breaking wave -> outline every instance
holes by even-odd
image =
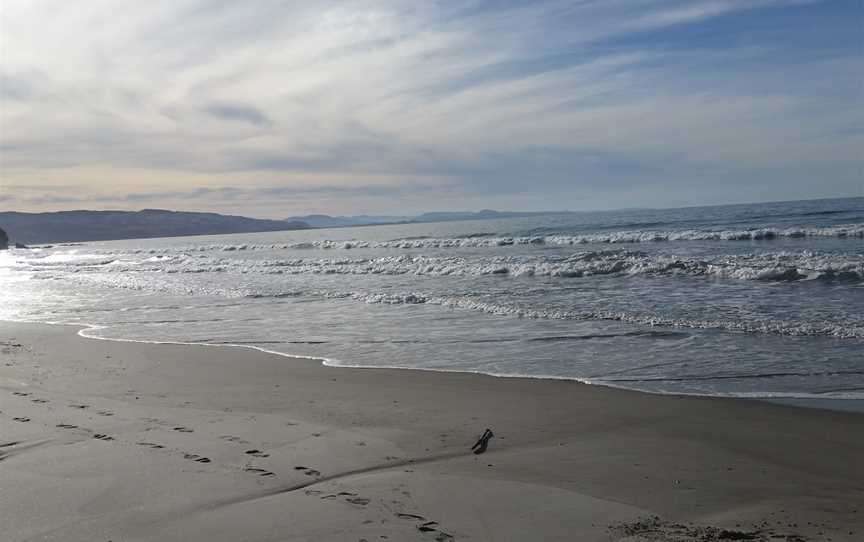
[[[302,258],[271,260],[242,260],[227,258],[177,257],[153,259],[126,264],[117,260],[43,265],[36,263],[34,269],[48,268],[55,269],[62,265],[71,272],[81,272],[109,264],[118,271],[176,273],[186,274],[231,272],[240,274],[293,275],[388,275],[445,276],[494,276],[576,278],[605,275],[616,276],[682,276],[754,281],[793,281],[814,280],[859,282],[864,280],[864,256],[806,251],[786,251],[767,253],[727,255],[701,258],[649,253],[625,250],[579,251],[562,258],[547,258],[535,256],[515,257],[481,257],[397,255],[372,258]]]
[[[641,230],[575,235],[518,236],[514,237],[472,237],[425,239],[402,239],[379,243],[376,247],[389,248],[442,248],[504,246],[515,245],[573,245],[597,243],[602,244],[620,244],[654,242],[689,241],[753,241],[792,238],[822,237],[829,238],[864,238],[864,223],[820,228],[769,228],[715,231],[709,230],[701,230],[645,231]]]
[[[498,247],[536,245],[561,246],[592,244],[625,244],[688,241],[767,241],[781,239],[819,238],[864,239],[864,224],[847,224],[820,228],[795,227],[791,228],[765,228],[730,230],[640,230],[572,235],[541,235],[509,236],[481,233],[448,238],[425,237],[409,237],[384,241],[353,240],[321,240],[293,243],[245,244],[219,244],[199,245],[177,248],[159,248],[126,250],[121,253],[160,255],[179,251],[187,253],[298,250],[403,249],[442,249]],[[101,254],[119,254],[114,251],[105,251]]]

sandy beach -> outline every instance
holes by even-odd
[[[399,370],[329,368],[314,360],[290,358],[242,348],[129,343],[81,338],[76,327],[0,322],[0,538],[5,541],[94,541],[505,540],[861,540],[864,526],[864,414],[779,406],[756,401],[651,395],[561,381]],[[495,433],[485,454],[473,455],[470,447],[487,427]]]

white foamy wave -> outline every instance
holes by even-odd
[[[27,262],[28,265],[34,268],[64,268],[68,269],[85,268],[93,268],[116,264],[119,262],[113,258],[104,258],[101,259],[57,260],[59,261],[46,260],[39,260]]]
[[[350,240],[319,240],[310,242],[263,244],[214,244],[164,248],[147,248],[129,249],[120,251],[112,250],[98,251],[102,254],[131,254],[160,255],[180,253],[188,254],[214,252],[234,252],[267,251],[318,249],[327,249],[375,248],[382,245],[366,241]]]
[[[536,245],[563,246],[589,244],[625,244],[688,241],[755,241],[802,238],[841,238],[864,239],[864,224],[847,224],[820,228],[810,227],[770,228],[760,228],[733,230],[640,230],[574,235],[501,236],[491,235],[444,238],[405,238],[386,241],[350,240],[320,240],[294,243],[260,244],[215,244],[168,248],[136,249],[121,251],[104,251],[100,254],[138,254],[159,255],[173,253],[187,253],[304,250],[318,249],[323,250],[376,249],[434,249],[479,248]]]
[[[650,254],[638,251],[608,250],[577,252],[567,257],[550,259],[536,256],[512,257],[465,258],[456,256],[420,256],[406,255],[371,258],[301,258],[277,260],[241,260],[226,258],[195,258],[181,257],[152,259],[124,267],[122,262],[111,262],[114,270],[163,272],[168,273],[226,273],[278,275],[384,275],[451,276],[491,276],[576,278],[606,275],[634,276],[640,275],[673,276],[677,275],[723,279],[767,281],[834,280],[857,282],[864,280],[864,257],[806,251],[729,255],[706,258],[680,257],[674,255]],[[92,262],[81,267],[75,266],[69,271],[81,271],[95,268]],[[109,262],[99,262],[98,266]]]
[[[519,245],[573,245],[594,243],[603,244],[616,244],[681,241],[738,241],[769,240],[783,238],[830,237],[839,238],[864,238],[864,224],[851,224],[821,228],[768,228],[733,230],[624,231],[592,234],[574,235],[527,236],[505,237],[472,237],[450,238],[412,239],[395,240],[376,244],[382,248],[448,248],[471,247],[489,247]]]

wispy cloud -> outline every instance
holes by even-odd
[[[249,123],[255,125],[265,125],[269,122],[266,116],[260,111],[254,107],[250,106],[229,104],[213,104],[208,106],[204,109],[207,114],[217,118],[229,121],[236,121]]]
[[[805,0],[646,0],[426,3],[395,1],[313,2],[186,0],[154,3],[108,0],[73,5],[59,0],[6,0],[0,6],[0,191],[11,185],[54,185],[64,187],[6,201],[36,209],[85,204],[165,204],[230,210],[242,205],[256,214],[279,216],[301,204],[313,211],[389,211],[396,207],[486,206],[492,200],[505,207],[617,206],[624,192],[652,204],[758,199],[779,189],[794,197],[850,193],[860,187],[862,127],[860,72],[864,65],[851,16],[862,14],[860,3]],[[272,198],[274,186],[295,198]],[[667,197],[671,186],[679,199]]]
[[[697,1],[676,4],[668,8],[662,8],[637,19],[637,24],[641,26],[654,27],[660,27],[699,21],[737,11],[748,10],[770,7],[786,7],[814,2],[819,0],[719,0]]]

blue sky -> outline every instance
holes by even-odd
[[[154,2],[95,0],[79,3],[51,0],[3,0],[0,9],[0,204],[5,210],[126,209],[156,207],[278,217],[309,212],[401,214],[434,210],[511,209],[530,210],[668,206],[864,195],[864,2],[848,0],[592,0],[532,2],[316,2],[193,0]]]

